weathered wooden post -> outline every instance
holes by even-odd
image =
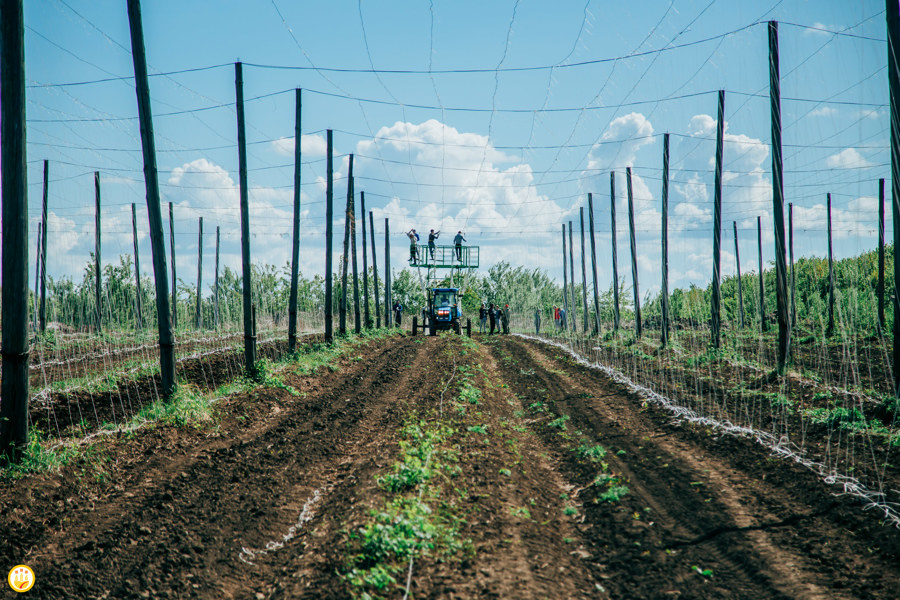
[[[99,171],[94,171],[95,195],[95,265],[95,317],[96,329],[98,333],[102,333],[102,283],[101,260],[101,200]]]
[[[618,332],[620,321],[618,276],[617,265],[616,221],[615,186],[615,172],[611,172],[610,182],[611,196],[611,232],[612,254],[613,284],[614,312],[614,332]],[[593,211],[590,209],[591,217],[591,223],[593,223]],[[593,231],[593,224],[591,228]]]
[[[135,280],[136,299],[135,304],[136,325],[138,329],[143,329],[142,294],[140,275],[139,246],[137,231],[136,214],[136,203],[131,203],[132,213],[133,236],[134,256]]]
[[[350,205],[349,209],[350,225],[351,249],[351,254],[353,285],[354,317],[354,333],[358,335],[361,331],[361,320],[359,294],[359,283],[357,255],[355,205],[355,191],[354,180],[351,176],[349,183],[350,189]]]
[[[333,340],[333,292],[332,269],[333,207],[333,144],[332,129],[327,129],[326,134],[327,147],[326,166],[326,224],[325,277],[325,341],[330,344]]]
[[[629,226],[633,285],[635,324],[635,336],[639,339],[642,335],[642,322],[637,261],[636,240],[634,217],[632,182],[631,168],[627,166],[626,174]]]
[[[562,247],[563,269],[563,275],[564,279],[563,284],[563,298],[564,300],[563,307],[568,320],[573,318],[570,314],[568,298],[568,272],[566,248],[566,228],[564,222],[562,225]]]
[[[219,323],[219,274],[220,242],[220,226],[216,226],[216,249],[215,268],[214,291],[214,319],[215,327],[218,331]]]
[[[49,169],[48,161],[44,160],[42,211],[41,228],[42,233],[40,245],[40,264],[41,268],[40,279],[40,300],[39,319],[40,331],[43,333],[46,329],[46,281],[48,216]]]
[[[165,250],[157,170],[148,78],[139,0],[128,0],[128,11],[142,146],[147,203],[154,273],[159,337],[162,396],[169,399],[176,389],[174,343],[171,315],[168,298],[168,287]],[[170,202],[170,221],[171,225],[172,206]],[[172,261],[174,277],[174,251]],[[174,249],[174,238],[171,243]]]
[[[661,288],[661,347],[665,348],[668,343],[669,315],[668,284],[668,200],[669,166],[669,133],[664,133],[663,143],[662,209],[661,226],[661,249],[662,253],[661,268],[662,275]]]
[[[759,270],[759,291],[760,297],[759,306],[761,325],[761,331],[766,332],[768,329],[768,325],[766,319],[765,293],[764,278],[764,267],[762,249],[761,218],[759,215],[757,219],[758,231]]]
[[[350,226],[350,207],[352,199],[353,154],[349,154],[349,163],[345,217],[344,237],[342,258],[341,293],[339,308],[339,335],[346,335],[347,306],[348,286],[349,246]]]
[[[594,213],[592,203],[592,194],[588,193],[589,232],[590,236],[591,255],[593,282],[594,304],[595,313],[594,320],[594,331],[598,336],[601,330],[600,326],[598,281],[596,259],[596,250],[594,220]]]
[[[389,225],[389,220],[385,217],[385,275],[384,279],[385,283],[385,323],[386,327],[391,327],[393,322],[391,319],[392,304],[390,258]]]
[[[244,344],[245,358],[245,369],[248,375],[256,376],[256,337],[254,333],[255,325],[253,321],[250,240],[249,208],[248,191],[245,122],[242,71],[242,62],[235,62],[235,77],[238,133],[239,171],[241,243],[243,283],[242,287],[243,303]]]
[[[572,313],[569,319],[571,322],[571,327],[573,332],[577,332],[577,305],[575,295],[574,263],[573,246],[572,221],[569,221],[568,225],[569,229],[569,257],[570,279],[569,279],[571,291],[571,305]]]
[[[2,173],[2,279],[2,325],[2,359],[0,388],[0,456],[12,463],[19,463],[28,442],[29,363],[28,320],[28,277],[27,258],[28,226],[26,140],[26,112],[24,46],[24,24],[22,0],[1,0],[0,5],[0,107],[0,141],[0,169]]]
[[[892,199],[893,245],[895,249],[900,248],[900,67],[897,55],[900,44],[900,7],[892,0],[886,0],[886,9],[889,87],[890,103],[890,122]],[[900,261],[895,258],[893,265],[895,286],[893,305],[893,370],[895,397],[900,395],[900,309]]]
[[[878,233],[879,237],[878,256],[878,279],[876,289],[876,293],[878,301],[878,325],[882,331],[885,327],[885,220],[884,197],[884,178],[879,179],[879,202]]]
[[[828,256],[828,278],[829,282],[828,315],[828,321],[825,335],[829,336],[833,334],[835,329],[834,314],[834,301],[835,303],[834,286],[833,252],[832,235],[831,199],[831,194],[827,193],[827,234]]]
[[[291,274],[291,282],[288,311],[288,351],[293,353],[296,349],[297,333],[298,280],[299,270],[299,238],[301,195],[301,140],[302,136],[301,125],[301,89],[297,88],[295,92],[295,132],[293,209],[293,216]]]
[[[742,293],[742,282],[740,266],[740,258],[738,240],[738,231],[736,225],[736,221],[733,221],[734,236],[737,277],[737,285],[738,303],[740,323],[740,328],[743,329],[745,325],[744,307]]]
[[[169,202],[168,207],[170,238],[171,269],[172,291],[172,296],[171,319],[173,329],[177,329],[178,320],[177,317],[177,289],[176,266],[174,220],[174,213],[173,202]]]
[[[35,284],[33,300],[33,327],[35,332],[39,331],[39,282],[41,262],[41,251],[40,253],[42,238],[42,223],[38,223],[37,241],[35,265]]]
[[[365,198],[364,192],[361,191],[360,195],[361,201],[361,211],[360,209],[362,228],[362,238],[361,243],[363,267],[362,271],[363,275],[364,314],[363,318],[366,329],[372,329],[372,321],[370,311],[370,307],[368,283],[367,244]]]
[[[789,203],[788,218],[788,240],[790,267],[790,299],[791,321],[791,327],[795,326],[797,321],[796,314],[796,287],[794,259],[793,228],[793,203]]]
[[[372,210],[369,213],[369,224],[371,247],[373,270],[373,284],[375,307],[376,323],[376,327],[381,328],[381,312],[379,302],[378,277],[377,260],[373,215]]]
[[[779,60],[777,22],[770,20],[768,29],[769,37],[769,62],[770,84],[772,168],[773,172],[773,223],[775,231],[775,250],[777,317],[779,328],[778,355],[778,372],[783,371],[789,359],[790,353],[790,340],[791,332],[787,298],[787,283],[785,257],[783,168]]]
[[[197,287],[196,294],[195,321],[197,329],[202,329],[203,326],[202,321],[201,302],[202,294],[202,273],[203,251],[203,217],[199,217],[198,247]]]
[[[713,254],[712,292],[711,305],[711,340],[714,348],[720,348],[721,299],[721,273],[720,269],[721,261],[721,228],[722,194],[723,147],[724,129],[724,90],[718,90],[718,113],[715,164],[714,195],[714,221]]]
[[[583,332],[586,336],[589,330],[588,327],[588,304],[587,297],[586,274],[585,226],[584,213],[584,207],[579,207],[580,217],[581,247],[581,263],[582,285],[583,315]]]

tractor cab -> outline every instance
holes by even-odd
[[[459,290],[455,288],[434,288],[428,290],[428,304],[426,312],[430,335],[434,335],[437,330],[452,330],[459,333],[462,314],[458,294]]]

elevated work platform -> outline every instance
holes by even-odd
[[[479,246],[460,246],[459,258],[457,254],[457,247],[452,245],[441,245],[435,247],[434,257],[432,257],[427,244],[419,244],[418,249],[418,261],[409,260],[409,265],[422,268],[472,269],[477,269],[479,265]]]

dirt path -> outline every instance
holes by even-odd
[[[642,404],[597,373],[571,363],[552,348],[506,336],[468,344],[453,336],[431,338],[396,336],[353,348],[330,369],[304,376],[288,367],[281,381],[294,391],[268,385],[222,400],[216,427],[157,427],[102,441],[62,472],[0,484],[0,556],[9,567],[24,561],[35,569],[38,583],[29,594],[37,598],[346,598],[364,592],[401,599],[408,577],[410,598],[895,598],[900,573],[898,531],[884,528],[851,501],[834,497],[809,474],[774,459],[746,440],[713,437],[706,431],[674,426],[665,414]],[[379,478],[395,469],[404,444],[401,432],[411,423],[446,425],[453,462],[426,500],[433,509],[457,516],[463,550],[452,557],[436,551],[420,555],[382,590],[352,588],[346,578],[359,534],[391,498]]]
[[[568,426],[605,446],[610,467],[631,490],[614,509],[596,505],[586,512],[594,528],[594,547],[603,548],[611,589],[617,597],[782,598],[895,598],[900,569],[900,537],[895,529],[882,527],[855,502],[834,497],[828,488],[803,469],[770,457],[764,449],[748,440],[714,436],[710,431],[673,424],[670,415],[635,398],[597,372],[579,366],[553,347],[514,338],[500,338],[490,347],[522,402],[542,401],[550,406],[550,419],[569,415]],[[572,479],[584,481],[592,475],[569,459],[565,466]],[[713,572],[705,578],[692,567]],[[548,431],[544,436],[548,440],[555,435]]]

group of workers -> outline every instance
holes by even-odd
[[[510,319],[509,310],[509,305],[507,304],[502,307],[491,302],[489,306],[482,303],[479,313],[479,329],[480,333],[485,333],[488,322],[490,326],[489,334],[494,334],[496,329],[497,333],[509,334],[509,323]]]
[[[414,228],[406,233],[410,241],[410,260],[413,266],[417,265],[419,261],[418,244],[420,237]],[[431,229],[428,238],[428,249],[432,262],[435,258],[436,241],[441,232]],[[461,230],[454,238],[453,243],[455,248],[456,260],[462,262],[462,245],[466,240]]]

